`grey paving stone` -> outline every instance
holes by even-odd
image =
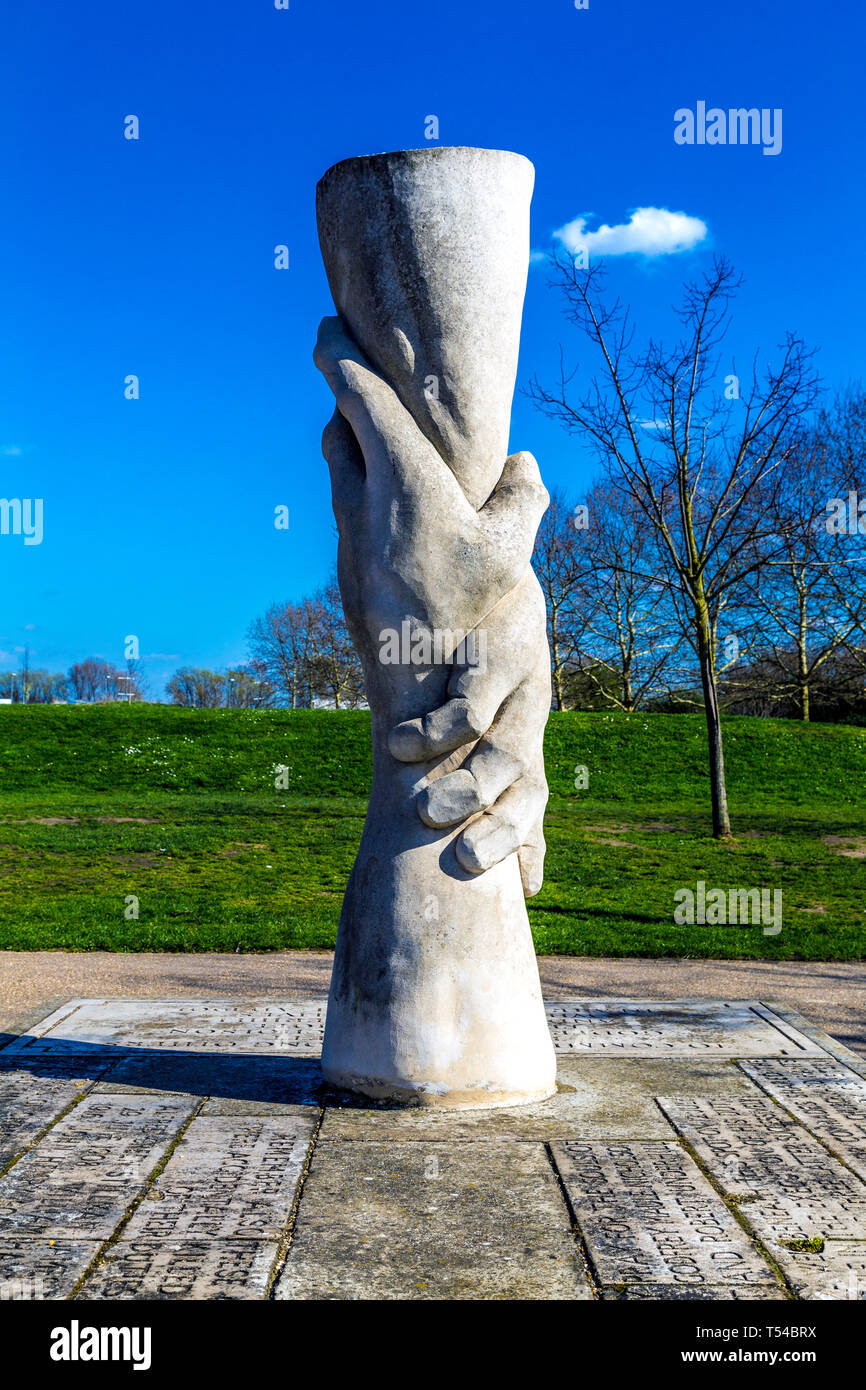
[[[288,1223],[314,1130],[314,1116],[289,1118],[200,1116],[192,1121],[166,1166],[123,1232],[125,1240],[194,1238],[215,1241],[237,1237],[279,1239]]]
[[[277,1242],[238,1239],[215,1242],[186,1240],[169,1242],[149,1240],[130,1241],[123,1239],[109,1248],[105,1258],[86,1282],[77,1297],[83,1300],[261,1300],[266,1298],[270,1274],[279,1250]]]
[[[177,1097],[87,1096],[0,1179],[0,1235],[46,1235],[50,1237],[108,1238],[192,1110],[193,1102]]]
[[[489,1111],[389,1110],[323,1088],[319,1059],[325,1000],[71,1000],[0,1051],[0,1165],[13,1159],[83,1091],[90,1091],[0,1178],[0,1298],[6,1281],[12,1297],[64,1297],[143,1191],[147,1179],[197,1105],[202,1107],[158,1180],[86,1286],[85,1298],[265,1298],[317,1119],[325,1117],[278,1290],[279,1298],[593,1298],[565,1203],[543,1146],[551,1143],[603,1285],[602,1298],[784,1298],[771,1269],[674,1135],[683,1133],[803,1298],[859,1297],[866,1224],[866,1185],[824,1146],[862,1173],[865,1153],[866,1080],[822,1050],[819,1037],[796,1016],[757,1002],[582,1000],[547,1005],[559,1055],[559,1093],[541,1105]],[[818,1234],[827,1240],[823,1253],[789,1248]]]
[[[715,1286],[703,1284],[686,1285],[647,1284],[643,1285],[630,1285],[623,1288],[602,1287],[600,1298],[605,1301],[789,1301],[789,1296],[780,1286],[756,1285],[723,1285]]]
[[[866,1200],[861,1196],[824,1197],[818,1192],[800,1197],[789,1195],[765,1196],[741,1205],[742,1215],[766,1245],[778,1241],[809,1241],[814,1239],[855,1240],[866,1239]]]
[[[99,1241],[67,1240],[50,1240],[46,1238],[24,1238],[0,1236],[0,1300],[19,1300],[23,1301],[66,1298],[99,1249]]]
[[[866,1185],[835,1159],[822,1144],[772,1101],[759,1095],[752,1097],[677,1098],[659,1097],[658,1103],[679,1132],[684,1136],[728,1195],[737,1198],[754,1198],[789,1201],[804,1209],[811,1205],[825,1214],[839,1206],[839,1211],[860,1212],[866,1221]],[[852,1233],[847,1229],[822,1233],[845,1235]]]
[[[593,1264],[603,1284],[714,1285],[774,1284],[773,1274],[726,1206],[679,1144],[674,1142],[640,1143],[564,1142],[551,1146]]]
[[[274,1054],[320,1054],[326,1004],[325,1000],[222,1000],[209,998],[188,1000],[76,1000],[74,1009],[45,1021],[5,1051],[33,1054],[49,1051],[61,1041],[71,1049],[92,1049],[96,1045],[109,1049],[137,1048],[186,1053],[199,1052]]]
[[[866,1080],[841,1063],[829,1059],[801,1060],[762,1060],[741,1063],[742,1070],[797,1118],[816,1136],[830,1145],[862,1178],[866,1179]]]
[[[558,1053],[590,1052],[616,1056],[722,1057],[820,1055],[821,1049],[804,1034],[758,1001],[735,1002],[702,1000],[659,1002],[635,1000],[573,1000],[548,1003],[546,1011]]]
[[[87,1089],[91,1083],[87,1078],[74,1079],[60,1078],[30,1070],[11,1070],[0,1065],[0,1169],[25,1149],[41,1130]]]
[[[745,1100],[723,1098],[695,1100],[660,1098],[659,1103],[680,1131],[727,1194],[740,1201],[742,1216],[763,1242],[779,1250],[778,1261],[786,1273],[795,1267],[783,1242],[821,1239],[866,1239],[866,1186],[773,1101],[759,1097]]]
[[[827,1301],[866,1300],[866,1242],[829,1240],[821,1252],[807,1251],[793,1251],[775,1242],[768,1242],[768,1249],[784,1270],[787,1278],[798,1297],[807,1300]]]
[[[761,1002],[778,1017],[791,1025],[817,1045],[821,1054],[830,1056],[841,1062],[862,1077],[866,1078],[866,1057],[863,1050],[866,1045],[866,1036],[863,1031],[862,1003],[863,975],[862,967],[855,965],[848,967],[852,972],[850,1001],[843,1006],[834,1031],[844,1030],[841,1035],[847,1037],[852,1046],[848,1046],[838,1037],[831,1035],[800,1012],[782,1001],[765,997]],[[807,1001],[810,1006],[817,1006],[820,1013],[827,1017],[827,995],[822,995],[820,1001],[814,998]],[[830,998],[835,994],[836,980],[831,973]],[[831,1004],[830,1015],[835,1012]]]
[[[542,1144],[499,1142],[414,1143],[319,1142],[314,1152],[286,1265],[274,1291],[277,1299],[589,1299],[593,1295],[571,1232],[567,1211]]]
[[[300,1105],[288,1103],[216,1097],[206,1100],[202,1106],[200,1114],[204,1116],[230,1116],[234,1115],[267,1116],[305,1116],[316,1122],[322,1114],[322,1110],[310,1104]]]
[[[327,1108],[321,1132],[324,1138],[398,1140],[500,1138],[542,1140],[570,1137],[624,1139],[661,1139],[674,1137],[674,1130],[653,1099],[660,1090],[674,1090],[683,1094],[757,1094],[755,1087],[731,1061],[615,1058],[588,1056],[559,1058],[558,1073],[561,1088],[555,1096],[539,1104],[494,1110],[459,1112],[419,1108],[404,1110],[370,1110],[352,1106]]]

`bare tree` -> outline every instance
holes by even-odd
[[[68,675],[69,685],[77,701],[86,703],[113,700],[117,698],[120,688],[118,679],[122,674],[114,665],[96,657],[90,657],[70,667]]]
[[[739,285],[729,264],[720,258],[701,280],[686,285],[679,314],[682,338],[669,351],[651,339],[646,349],[633,354],[630,316],[618,301],[608,308],[603,299],[603,273],[598,265],[586,270],[562,254],[554,260],[556,280],[564,293],[566,317],[584,332],[598,355],[599,371],[581,398],[573,398],[564,366],[553,391],[534,380],[529,392],[543,411],[591,442],[612,484],[630,498],[657,532],[667,587],[686,613],[699,671],[707,730],[714,835],[730,836],[718,685],[716,631],[720,608],[756,568],[779,550],[769,505],[787,455],[786,446],[806,411],[814,406],[818,387],[809,352],[795,334],[786,334],[778,364],[759,371],[756,354],[748,379],[741,382],[734,363],[723,377],[719,350],[728,328],[730,302]]]
[[[316,619],[315,604],[309,599],[304,599],[299,603],[273,603],[263,616],[255,619],[248,629],[247,638],[252,658],[274,689],[278,699],[293,708],[310,703],[310,687],[309,670]]]
[[[51,703],[65,701],[69,691],[68,678],[61,673],[52,673],[37,669],[28,671],[27,693],[27,703],[36,704]],[[10,700],[14,703],[24,702],[25,691],[21,672],[16,671],[0,672],[0,699]]]
[[[671,613],[657,545],[657,533],[633,499],[606,483],[598,481],[588,493],[588,528],[583,533],[586,557],[581,595],[587,628],[579,644],[583,671],[596,688],[603,704],[630,713],[659,691],[663,676],[682,640]]]
[[[551,491],[549,507],[538,528],[532,563],[545,597],[551,665],[553,706],[557,711],[567,708],[567,674],[579,666],[581,643],[587,629],[586,607],[582,600],[583,586],[588,576],[591,559],[578,538],[587,534],[584,527],[578,533],[578,524],[585,519],[569,502],[561,489]]]
[[[274,689],[265,673],[256,667],[253,662],[248,665],[229,668],[226,674],[225,692],[227,705],[236,708],[264,708],[273,702]]]
[[[773,677],[776,703],[794,703],[802,720],[809,721],[812,689],[822,671],[842,649],[856,649],[866,621],[866,548],[858,532],[852,538],[848,529],[848,494],[863,482],[862,463],[852,471],[836,454],[830,437],[821,429],[804,433],[791,450],[778,487],[767,502],[779,543],[778,552],[750,576],[750,598],[760,621],[765,671]],[[828,506],[836,496],[845,507],[845,528],[835,527]]]
[[[364,699],[363,671],[345,620],[338,584],[335,574],[313,599],[313,639],[309,665],[312,687],[316,695],[332,701],[336,710],[344,706],[355,707]]]
[[[205,668],[182,667],[178,669],[167,683],[166,690],[174,704],[196,708],[211,708],[221,706],[225,700],[226,676]]]

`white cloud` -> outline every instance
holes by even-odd
[[[4,456],[19,456],[22,452],[21,448],[17,446],[4,446],[0,451]]]
[[[604,223],[594,231],[586,231],[587,215],[578,217],[553,233],[572,255],[584,249],[590,258],[599,256],[635,254],[651,257],[678,253],[692,249],[706,238],[709,229],[702,219],[662,208],[644,207],[633,210],[627,223],[612,225]]]

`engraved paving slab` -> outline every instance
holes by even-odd
[[[787,1247],[768,1240],[769,1251],[784,1269],[788,1282],[798,1297],[807,1300],[853,1300],[866,1301],[866,1241],[852,1242],[829,1239],[821,1251],[802,1250],[792,1251]]]
[[[24,1301],[67,1298],[72,1292],[76,1283],[97,1254],[100,1243],[96,1240],[52,1240],[47,1237],[11,1237],[0,1234],[0,1300],[17,1300]]]
[[[26,1070],[10,1069],[0,1064],[0,1171],[25,1148],[46,1126],[75,1100],[92,1083],[86,1078],[68,1079]]]
[[[198,1052],[318,1055],[321,1051],[326,1003],[321,1000],[254,1001],[236,1000],[83,1000],[74,1001],[75,1008],[58,1010],[55,1021],[48,1020],[10,1044],[5,1053],[44,1054],[58,1047],[72,1051],[92,1051],[96,1048],[113,1049],[126,1056],[129,1049],[151,1049],[185,1053]]]
[[[820,1047],[795,1028],[759,1002],[691,1001],[657,1002],[626,1000],[550,1002],[546,1008],[557,1052],[569,1054],[586,1052],[635,1057],[676,1056],[798,1056],[820,1054]]]
[[[743,1071],[840,1156],[856,1172],[866,1180],[866,1080],[842,1064],[831,1060],[804,1060],[788,1061],[764,1060],[742,1063]]]
[[[774,1287],[774,1276],[726,1206],[684,1150],[676,1142],[602,1143],[567,1142],[552,1144],[552,1150],[593,1265],[602,1285],[632,1284],[730,1286],[759,1285]]]
[[[191,1099],[148,1096],[86,1096],[0,1179],[0,1236],[23,1235],[76,1238],[105,1238],[110,1236],[131,1200],[141,1191],[195,1104]]]
[[[192,1053],[248,1053],[274,1055],[320,1055],[326,1005],[322,1000],[83,1000],[74,1002],[8,1046],[4,1054],[42,1054],[102,1050],[103,1057],[115,1053],[118,1061],[130,1059],[133,1050]],[[819,1046],[760,1002],[688,1001],[571,1000],[547,1003],[547,1017],[557,1052],[569,1055],[584,1053],[640,1057],[667,1056],[766,1057],[822,1055]]]
[[[241,1237],[279,1238],[287,1226],[315,1127],[313,1116],[287,1118],[210,1116],[194,1118],[157,1181],[132,1217],[123,1235],[130,1241],[187,1238],[210,1240]]]
[[[866,1240],[866,1185],[800,1125],[771,1100],[758,1096],[753,1098],[659,1099],[659,1104],[726,1193],[743,1204],[742,1215],[759,1237],[771,1244],[780,1266],[795,1279],[803,1262],[793,1258],[789,1243],[840,1240]]]
[[[80,1299],[132,1300],[153,1299],[209,1300],[214,1299],[259,1300],[266,1298],[270,1277],[280,1249],[276,1242],[237,1240],[219,1242],[138,1240],[134,1242],[121,1240],[110,1248],[104,1259],[78,1295]]]

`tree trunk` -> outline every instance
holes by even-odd
[[[623,670],[622,679],[622,686],[623,706],[624,712],[629,713],[633,712],[634,708],[634,700],[631,677],[630,667],[626,666]]]
[[[807,616],[805,595],[801,594],[799,606],[798,643],[798,679],[800,699],[801,717],[802,721],[809,722],[810,718],[810,698],[807,641]]]
[[[698,598],[696,604],[696,624],[698,639],[698,650],[707,726],[713,826],[713,833],[716,838],[726,838],[732,836],[727,801],[723,743],[710,624],[702,583],[697,581]]]
[[[550,645],[551,651],[552,681],[554,696],[555,709],[561,712],[563,708],[563,698],[561,668],[559,653],[557,608],[552,605],[551,614],[551,640]]]

